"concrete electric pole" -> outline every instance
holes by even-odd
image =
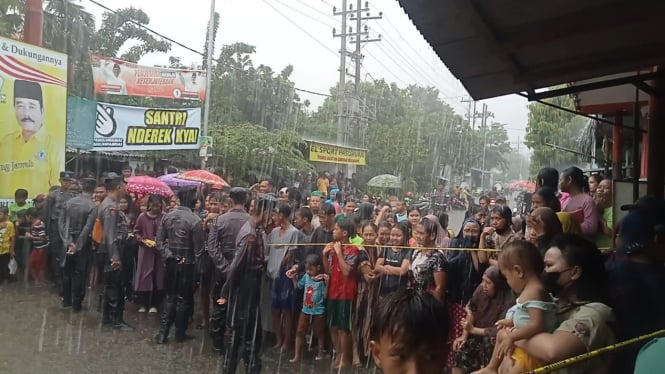
[[[342,17],[341,28],[339,33],[333,28],[333,37],[341,38],[338,92],[338,104],[337,141],[338,145],[348,145],[347,139],[351,128],[350,123],[353,118],[353,139],[360,139],[360,119],[364,117],[360,88],[361,78],[361,69],[363,57],[361,49],[363,44],[372,42],[381,41],[381,37],[371,38],[368,25],[363,26],[363,21],[383,18],[381,12],[376,16],[371,16],[369,5],[367,1],[363,4],[363,0],[356,0],[356,6],[349,4],[347,0],[342,0],[342,7],[340,11],[333,7],[333,15]],[[346,75],[354,77],[354,93],[351,101],[346,88]],[[355,64],[355,74],[347,74],[346,57],[351,57]],[[355,52],[348,52],[346,43],[355,43]],[[355,27],[346,25],[349,20],[356,23]]]
[[[214,52],[215,8],[215,0],[211,0],[210,5],[210,15],[208,27],[208,43],[207,50],[208,50],[206,62],[206,93],[204,105],[204,114],[202,130],[202,136],[208,136],[208,131],[210,111],[210,102],[212,94],[211,90],[212,68],[212,56]],[[201,169],[204,170],[206,169],[207,156],[203,156],[201,159]]]

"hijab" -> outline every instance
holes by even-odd
[[[491,266],[483,273],[494,283],[495,295],[491,297],[483,290],[482,285],[478,285],[474,293],[469,302],[469,308],[474,315],[474,325],[479,328],[484,328],[493,327],[497,321],[504,318],[507,311],[511,306],[515,304],[515,297],[506,280],[497,267]]]
[[[469,238],[464,237],[464,228],[467,223],[475,223],[482,231],[482,226],[478,220],[472,217],[465,219],[457,235],[451,243],[451,246],[457,248],[478,248],[479,242],[479,237]]]

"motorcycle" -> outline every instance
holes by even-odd
[[[458,197],[453,197],[451,201],[451,205],[452,209],[457,210],[465,210],[466,208],[466,206],[462,200],[457,198]]]
[[[413,202],[411,206],[417,208],[420,212],[424,214],[425,212],[429,213],[429,209],[431,205],[431,201],[429,199],[423,198]]]

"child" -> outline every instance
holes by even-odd
[[[32,251],[29,258],[28,265],[31,274],[37,285],[46,285],[47,250],[49,246],[49,241],[44,224],[39,217],[37,209],[35,207],[27,209],[26,216],[30,225],[30,232],[26,233],[25,237],[31,241],[32,245]]]
[[[23,279],[27,280],[27,276],[28,272],[27,267],[31,244],[30,240],[25,237],[26,233],[31,229],[26,214],[26,210],[21,210],[17,212],[17,218],[14,224],[16,233],[15,256],[17,262]]]
[[[328,324],[330,328],[332,342],[338,354],[333,365],[337,369],[351,365],[352,351],[351,327],[353,302],[356,298],[357,284],[357,271],[359,255],[358,247],[350,244],[349,239],[356,236],[354,224],[349,218],[343,218],[333,227],[333,242],[326,245],[323,252],[325,269],[330,277],[330,284],[327,315]]]
[[[2,206],[4,207],[0,207],[0,284],[10,280],[10,276],[8,266],[10,259],[15,256],[14,246],[16,237],[14,225],[9,219],[9,208]]]
[[[17,218],[17,214],[19,211],[23,211],[33,206],[32,203],[27,202],[28,195],[28,191],[24,189],[16,189],[14,197],[15,195],[14,201],[9,206],[9,217],[10,221],[14,222]]]
[[[497,334],[497,341],[492,358],[487,367],[474,373],[493,373],[498,371],[499,366],[505,355],[513,352],[511,356],[515,361],[516,373],[530,371],[545,365],[544,363],[534,357],[529,356],[524,350],[517,348],[513,350],[514,342],[521,340],[529,339],[542,332],[551,332],[556,329],[557,325],[556,317],[557,307],[545,289],[540,279],[544,267],[543,260],[537,248],[531,243],[524,241],[515,241],[506,245],[500,254],[498,260],[500,272],[506,277],[508,284],[515,293],[519,295],[515,305],[509,309],[504,320],[500,320],[496,324],[502,331]]]
[[[370,330],[371,348],[375,364],[385,374],[397,373],[417,372],[421,374],[441,374],[445,368],[446,358],[445,351],[449,325],[446,311],[444,305],[428,292],[410,288],[400,289],[386,297],[382,302],[378,304],[373,316]]]
[[[313,254],[309,254],[305,260],[305,267],[306,271],[298,281],[293,272],[289,274],[295,286],[304,290],[303,307],[298,322],[295,344],[295,357],[289,361],[292,363],[296,363],[300,361],[303,344],[307,331],[312,327],[318,343],[318,352],[315,358],[317,361],[323,359],[324,355],[325,314],[324,299],[326,292],[326,283],[328,279],[328,275],[322,273],[322,265],[320,256]]]

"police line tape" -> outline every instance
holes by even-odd
[[[368,245],[356,244],[350,243],[349,245],[353,246],[362,247],[377,247],[381,249],[384,248],[390,248],[410,250],[436,250],[465,251],[488,252],[500,252],[500,250],[494,249],[465,248],[453,248],[431,247],[421,247],[403,246],[381,245]],[[331,243],[270,243],[265,246],[292,247],[313,246],[322,246],[324,247]]]
[[[621,342],[606,346],[590,352],[553,363],[525,373],[523,374],[543,374],[547,373],[582,362],[600,355],[624,348],[630,345],[643,341],[648,340],[662,336],[665,336],[665,329],[659,330],[652,333],[629,339]]]
[[[360,247],[367,247],[390,248],[410,250],[433,250],[456,251],[484,252],[496,253],[501,252],[501,249],[491,249],[469,248],[454,248],[432,247],[421,247],[403,246],[381,245],[371,245],[355,244],[351,243],[348,245],[352,245]],[[324,247],[330,243],[270,243],[265,246],[293,247],[312,246],[322,246]],[[611,248],[597,248],[601,251],[611,250]]]

